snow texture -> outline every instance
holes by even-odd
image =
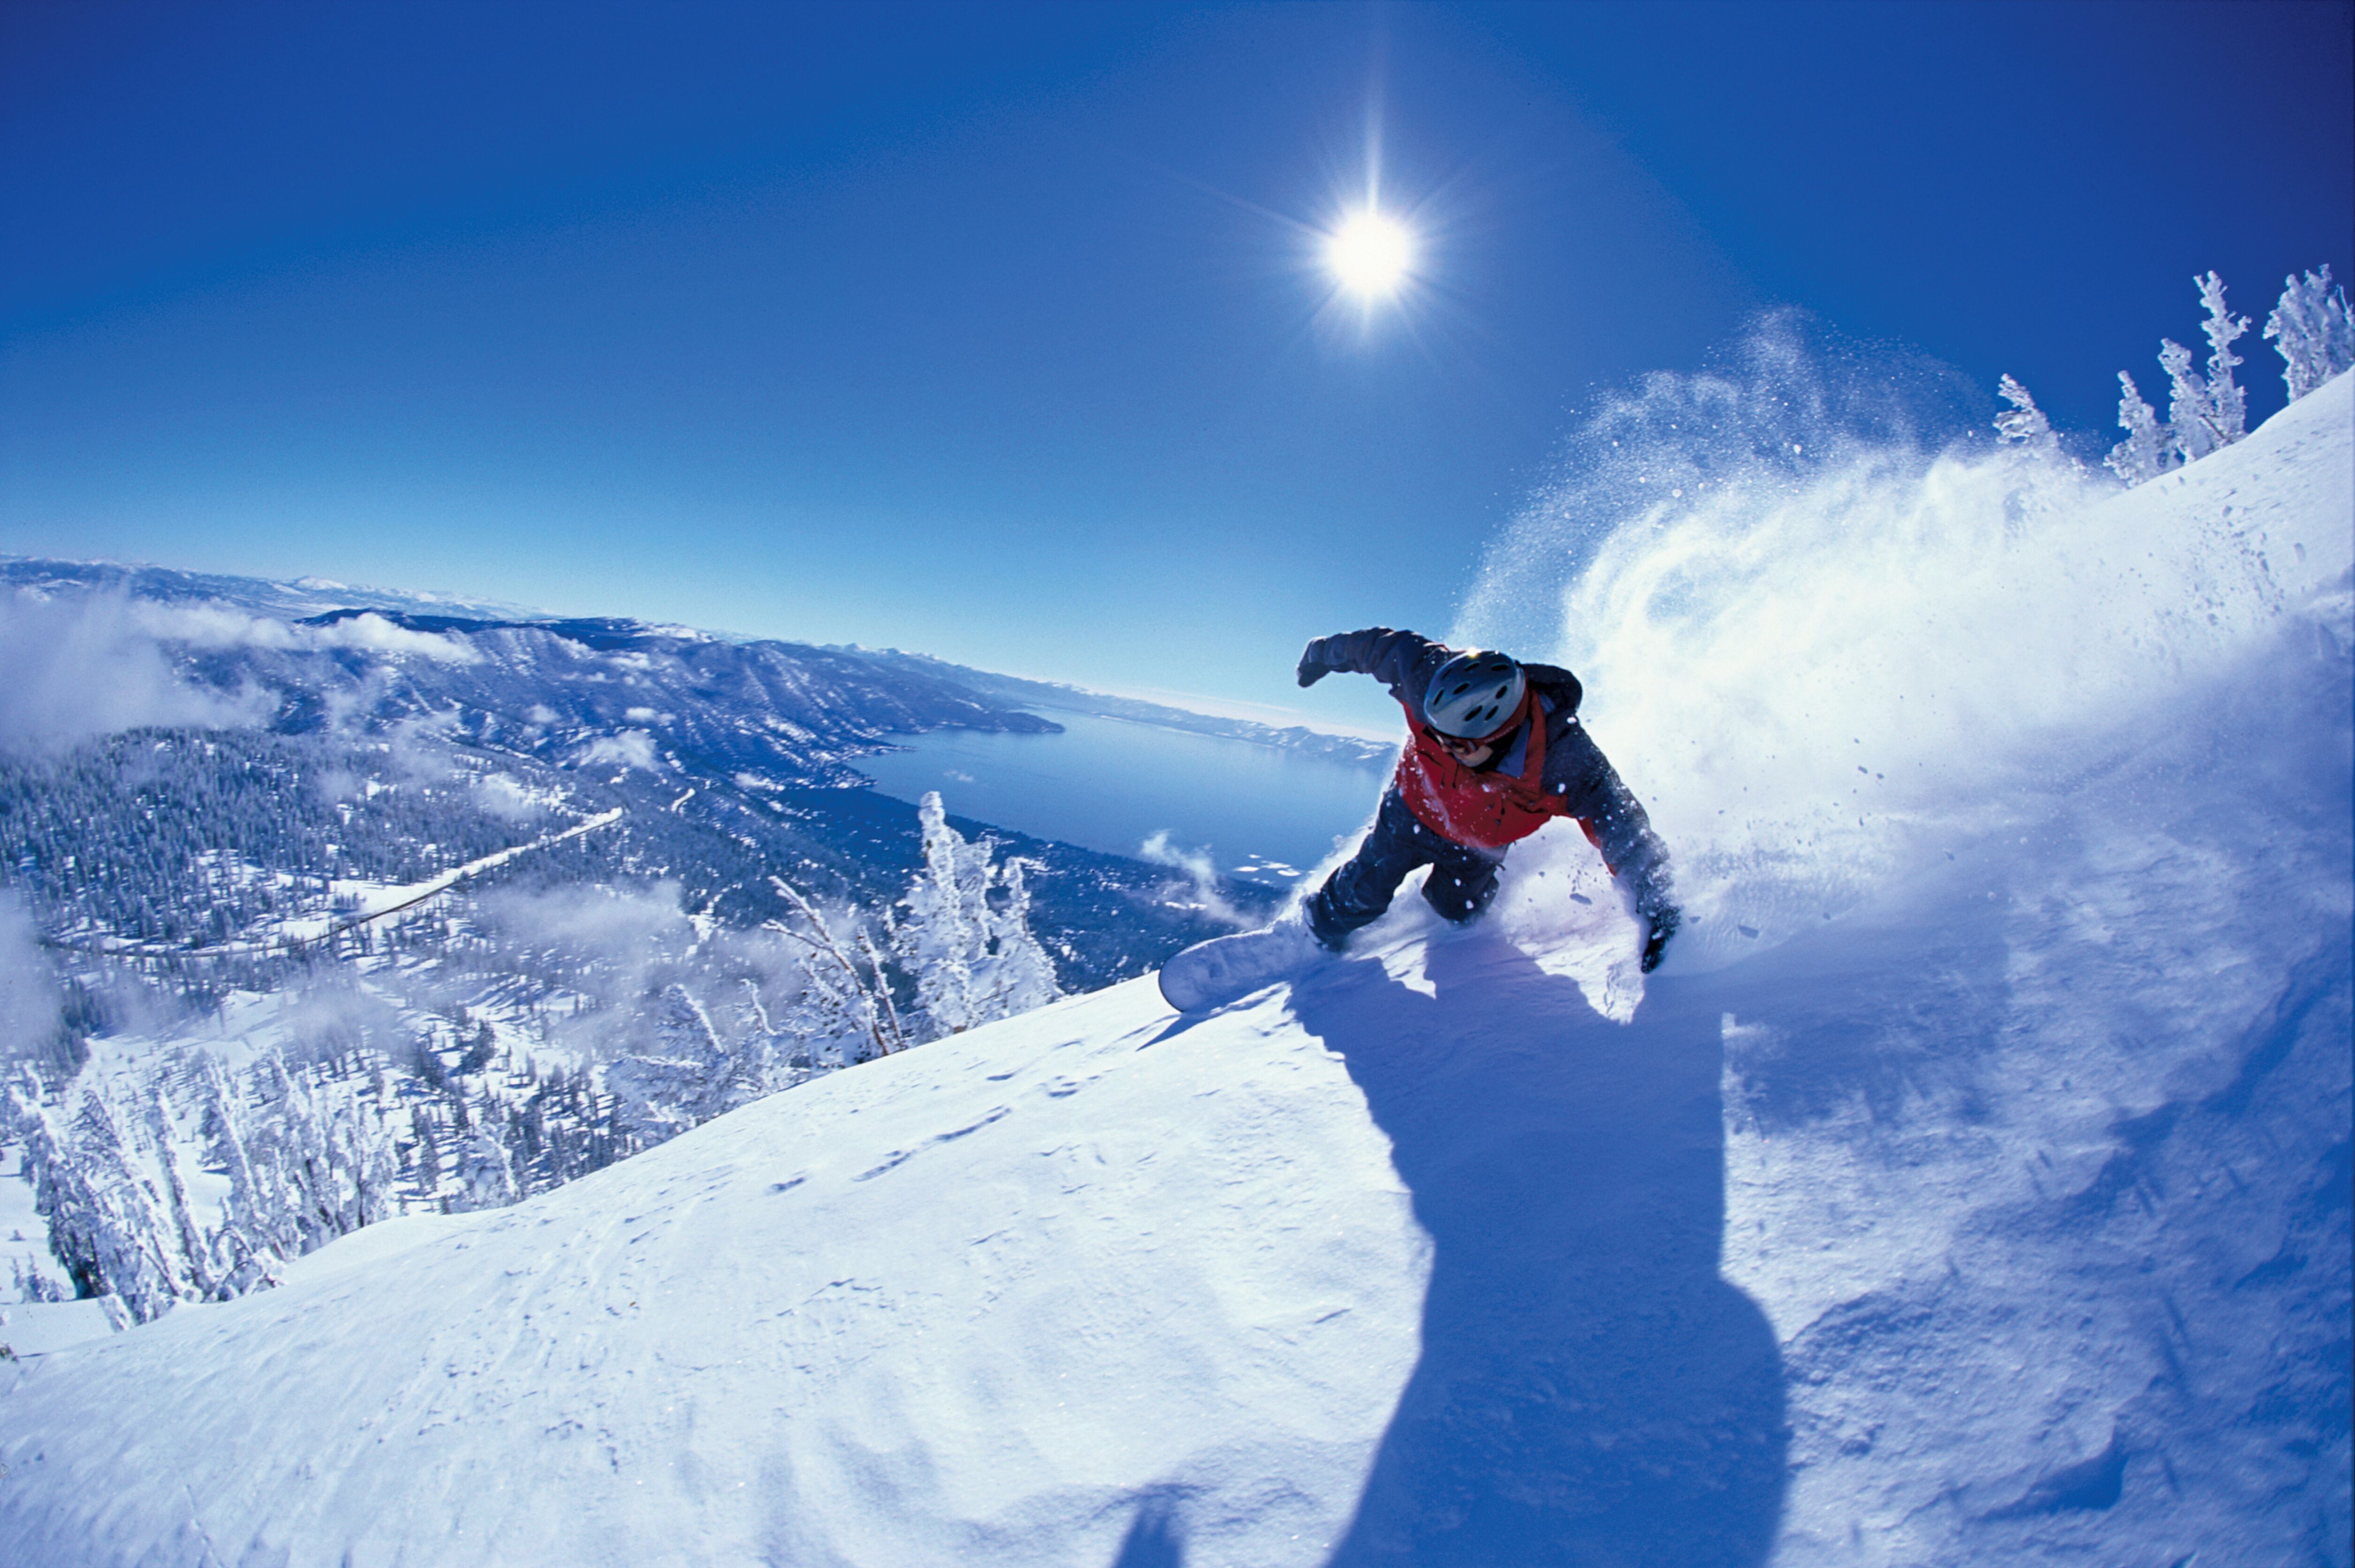
[[[287,1285],[0,1370],[0,1558],[11,1563],[995,1564],[1774,1564],[2349,1563],[2350,969],[2354,969],[2355,380],[2339,378],[2238,443],[2126,494],[2057,467],[2025,507],[2019,457],[1861,462],[1743,498],[1710,491],[1604,543],[1564,598],[1565,655],[1588,677],[1596,730],[1678,848],[1693,923],[1647,989],[1632,966],[1635,926],[1576,833],[1551,827],[1518,849],[1491,919],[1453,933],[1407,899],[1348,955],[1200,1019],[1178,1020],[1137,980],[816,1080],[513,1208],[374,1224],[291,1265]]]

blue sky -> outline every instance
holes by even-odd
[[[1582,406],[1646,369],[1696,368],[1761,308],[1796,304],[1841,332],[1936,355],[1984,387],[2018,374],[2064,427],[2107,432],[2118,368],[2144,373],[2161,334],[2197,342],[2192,273],[2213,266],[2259,320],[2291,268],[2355,272],[2355,48],[2344,4],[925,6],[310,4],[14,4],[0,24],[0,549],[432,589],[790,637],[898,645],[1022,674],[1283,704],[1305,638],[1372,622],[1444,629],[1490,538],[1530,492]],[[1394,309],[1337,308],[1314,237],[1364,187],[1377,130],[1383,196],[1422,229],[1421,282]],[[2254,413],[2281,401],[2270,349],[2244,341]],[[1370,692],[1316,703],[1324,718],[1381,719]]]

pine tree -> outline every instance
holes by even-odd
[[[991,914],[992,970],[990,977],[988,1010],[992,1018],[1011,1017],[1048,1004],[1061,997],[1050,956],[1028,928],[1029,898],[1025,879],[1025,860],[1009,857],[999,874],[1006,899]]]
[[[37,1209],[48,1221],[51,1248],[82,1297],[115,1296],[135,1322],[148,1322],[168,1311],[185,1295],[193,1294],[184,1267],[176,1269],[161,1194],[142,1177],[121,1120],[102,1093],[95,1087],[84,1090],[69,1126],[62,1126],[40,1106],[27,1120],[28,1162],[36,1171]]]
[[[782,1031],[799,1042],[795,1071],[822,1071],[894,1052],[908,1044],[890,988],[882,959],[856,914],[832,921],[788,881],[772,873],[768,880],[799,919],[801,928],[778,921],[766,922],[764,928],[797,944],[803,950],[802,984],[790,1026]]]
[[[2328,264],[2318,271],[2286,277],[2285,289],[2263,332],[2285,360],[2284,379],[2293,401],[2355,365],[2355,315],[2351,315],[2344,289],[2333,290]]]
[[[2170,339],[2163,339],[2158,359],[2169,377],[2171,389],[2168,433],[2174,451],[2185,464],[2203,457],[2222,445],[2209,415],[2210,400],[2203,380],[2191,368],[2191,352]]]
[[[680,984],[666,985],[658,999],[655,1052],[620,1057],[607,1067],[606,1083],[621,1102],[616,1110],[631,1131],[646,1143],[661,1142],[759,1094],[763,1085],[740,1072],[740,1060],[722,1046],[704,1008]]]
[[[2175,456],[2168,431],[2158,421],[2155,411],[2144,400],[2130,375],[2123,370],[2119,374],[2121,391],[2118,423],[2127,433],[2127,439],[2113,447],[2105,464],[2131,487],[2158,476],[2174,465]]]
[[[417,1142],[414,1164],[414,1179],[419,1197],[431,1200],[437,1196],[443,1170],[432,1124],[421,1118],[416,1125]]]
[[[2170,378],[2169,431],[2175,449],[2186,463],[2194,461],[2243,438],[2245,429],[2245,395],[2232,379],[2232,368],[2243,362],[2231,351],[2231,345],[2250,327],[2247,317],[2233,317],[2226,307],[2223,283],[2212,270],[2194,281],[2209,315],[2202,327],[2211,347],[2205,379],[2191,369],[2191,352],[2169,339],[2163,339],[2159,360]]]
[[[2225,286],[2213,270],[2195,281],[2209,316],[2201,327],[2211,347],[2206,385],[2208,399],[2206,411],[2220,445],[2236,443],[2245,434],[2245,395],[2233,379],[2232,369],[2243,361],[2231,352],[2231,345],[2251,328],[2248,317],[2233,317],[2225,304]]]
[[[496,1127],[485,1120],[471,1137],[458,1162],[459,1191],[450,1205],[454,1211],[468,1211],[507,1206],[519,1201],[523,1195],[506,1144]]]
[[[979,1022],[973,967],[987,953],[986,895],[990,880],[988,849],[970,844],[947,825],[941,795],[928,791],[918,803],[923,862],[902,901],[908,914],[898,924],[895,956],[915,980],[918,1016],[929,1039],[963,1031]]]
[[[2037,457],[2059,457],[2058,441],[2048,421],[2026,389],[2011,376],[2006,373],[1999,381],[1998,393],[2013,406],[2010,411],[1998,414],[1994,422],[2002,441]]]
[[[939,1038],[1039,1006],[1060,996],[1050,959],[1028,928],[1028,898],[1019,860],[994,868],[989,843],[970,844],[948,826],[938,792],[928,792],[918,804],[925,861],[901,902],[908,912],[896,930],[895,956],[915,981],[918,1011],[926,1038]]]

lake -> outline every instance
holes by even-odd
[[[1129,720],[1041,707],[1036,710],[1067,727],[1061,734],[1021,735],[951,729],[904,738],[905,751],[860,760],[857,764],[884,794],[912,803],[928,790],[939,790],[949,813],[1103,851],[1135,857],[1156,834],[1166,834],[1173,849],[1209,853],[1221,872],[1279,886],[1290,885],[1368,825],[1386,779],[1388,764],[1363,765]]]

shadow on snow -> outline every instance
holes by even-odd
[[[1497,933],[1477,930],[1431,944],[1425,991],[1360,967],[1298,986],[1292,1004],[1302,1024],[1341,1055],[1384,1133],[1435,1253],[1423,1322],[1422,1351],[1330,1568],[1381,1564],[1657,1564],[1730,1568],[1762,1563],[1776,1533],[1785,1481],[1785,1390],[1775,1338],[1758,1307],[1718,1275],[1724,1188],[1721,1020],[1693,988],[1657,984],[1632,1026],[1599,1019],[1571,980],[1548,975]]]

